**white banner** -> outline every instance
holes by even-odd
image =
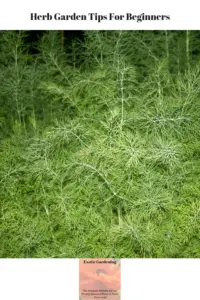
[[[143,29],[156,30],[169,29],[173,30],[185,29],[194,30],[200,28],[199,8],[199,2],[195,0],[189,2],[185,1],[175,1],[171,0],[165,1],[155,0],[149,1],[145,0],[139,1],[100,1],[93,1],[89,0],[81,1],[80,0],[68,1],[59,0],[55,1],[42,1],[36,0],[31,2],[22,0],[15,1],[8,0],[1,3],[0,16],[0,29],[16,30],[27,30],[31,29],[40,30],[52,29],[79,30],[106,29],[139,30]]]
[[[1,285],[0,292],[0,299],[5,300],[66,300],[79,300],[79,259],[2,259],[0,262],[0,281]],[[200,300],[199,280],[200,276],[200,259],[121,259],[121,300],[170,300],[186,300],[190,299],[195,300]]]

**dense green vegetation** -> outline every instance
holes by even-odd
[[[200,114],[200,40],[198,31],[88,31],[84,33],[84,40],[79,41],[75,38],[69,43],[63,39],[63,32],[50,31],[43,34],[37,44],[37,54],[30,53],[30,45],[25,39],[30,32],[5,31],[0,33],[0,247],[0,257],[200,257],[200,251]]]

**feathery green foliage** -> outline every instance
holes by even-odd
[[[60,37],[60,32],[50,31],[44,34],[38,46],[39,51],[38,55],[31,55],[25,43],[26,32],[1,31],[0,62],[0,126],[1,130],[0,139],[0,236],[1,242],[0,257],[200,257],[200,215],[200,127],[199,123],[200,109],[199,95],[200,67],[197,54],[191,53],[198,48],[193,39],[199,32],[155,31],[87,31],[83,42],[74,41],[71,49],[64,50]]]

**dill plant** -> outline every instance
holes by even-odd
[[[73,42],[71,50],[65,51],[62,32],[49,31],[44,34],[38,46],[39,52],[35,57],[30,55],[24,45],[23,32],[4,32],[1,36],[2,43],[1,76],[3,84],[0,89],[3,121],[11,118],[2,138],[0,163],[1,207],[1,257],[199,257],[199,139],[199,65],[194,66],[191,50],[193,45],[191,32],[113,31],[87,31],[80,50],[79,42]],[[174,54],[174,44],[184,43],[185,47],[183,52]],[[185,70],[172,65],[177,60],[185,60]],[[17,47],[17,66],[15,56]],[[14,109],[9,111],[9,105]],[[16,131],[16,121],[19,126]]]

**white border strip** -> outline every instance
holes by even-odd
[[[0,292],[0,299],[5,300],[79,300],[79,259],[0,259],[0,281],[1,285]],[[170,300],[200,300],[199,280],[200,276],[200,259],[121,259],[121,300]]]
[[[199,5],[199,1],[195,0],[186,1],[178,0],[174,1],[174,0],[163,1],[157,0],[143,0],[135,1],[125,0],[121,1],[111,0],[103,0],[99,1],[89,0],[76,0],[70,1],[58,0],[54,1],[40,0],[29,1],[25,0],[5,0],[7,1],[2,1],[0,9],[0,31],[5,29],[10,30],[29,30],[33,29],[42,30],[94,30],[98,29],[119,30],[140,30],[145,29],[150,30],[155,29],[159,30],[168,29],[180,30],[181,29],[196,30],[200,29]],[[99,22],[95,20],[75,21],[77,20],[59,21],[60,20],[31,21],[31,13],[36,13],[39,15],[47,15],[47,12],[53,16],[57,13],[63,15],[63,16],[76,14],[79,15],[87,15],[90,13],[96,13],[99,15],[108,15],[112,13],[116,15],[125,15],[130,12],[133,15],[139,15],[143,13],[147,15],[170,15],[170,20],[166,21],[145,21],[141,22],[123,20],[103,20]]]

